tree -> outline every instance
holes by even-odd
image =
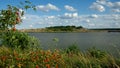
[[[1,31],[11,29],[15,31],[16,29],[15,25],[21,23],[22,21],[21,17],[24,15],[24,11],[21,11],[21,9],[24,10],[22,9],[28,10],[26,9],[33,8],[35,11],[35,7],[30,3],[32,2],[30,2],[27,0],[23,3],[21,1],[19,7],[9,5],[8,4],[7,9],[1,10],[0,13],[0,30],[3,30]]]
[[[31,2],[30,2],[27,0],[23,3],[21,2],[20,4],[22,5],[18,7],[9,5],[7,7],[9,8],[0,11],[0,42],[2,42],[2,45],[9,46],[7,47],[12,47],[13,49],[17,47],[18,48],[25,49],[30,47],[31,46],[33,48],[32,46],[36,47],[34,46],[38,45],[38,40],[35,38],[30,36],[26,33],[21,32],[17,31],[16,30],[16,26],[15,28],[16,24],[18,24],[22,22],[21,16],[22,17],[24,15],[24,11],[20,11],[22,10],[20,9],[24,10],[23,9],[27,10],[27,9],[31,8],[35,10],[35,8],[36,7],[32,6]]]

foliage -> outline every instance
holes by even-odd
[[[2,45],[9,46],[7,47],[17,48],[15,47],[23,49],[33,46],[35,47],[35,44],[37,47],[38,43],[38,40],[35,38],[28,35],[28,34],[16,31],[16,24],[20,24],[22,21],[21,17],[24,15],[24,11],[22,10],[26,9],[26,10],[30,8],[35,9],[35,8],[31,3],[30,1],[26,0],[25,2],[21,2],[19,6],[16,6],[8,5],[7,8],[8,9],[0,10],[0,44],[2,41]]]
[[[63,68],[60,66],[64,66],[64,62],[61,55],[58,50],[54,50],[53,52],[49,50],[39,50],[39,49],[35,51],[28,51],[30,50],[26,51],[20,51],[20,52],[17,50],[12,50],[8,48],[4,47],[2,47],[0,51],[0,68],[11,68],[9,67],[16,68],[52,68],[50,67],[56,68],[60,68],[58,67]]]
[[[120,67],[119,64],[119,59],[116,58],[103,51],[96,49],[93,48],[93,50],[92,48],[90,52],[95,50],[95,53],[94,54],[96,55],[96,53],[101,52],[101,53],[98,58],[98,53],[97,56],[92,56],[88,53],[89,51],[89,49],[86,53],[85,51],[84,53],[79,51],[77,54],[74,54],[74,53],[71,55],[67,53],[63,55],[65,57],[63,57],[67,67],[65,68],[119,68]]]
[[[89,48],[88,52],[91,57],[100,58],[102,58],[106,56],[106,52],[99,50],[98,50],[94,47],[90,49]]]
[[[77,26],[79,27],[73,26],[55,26],[53,27],[49,27],[45,28],[48,30],[57,31],[73,31],[75,29],[80,29],[84,27],[80,26]]]
[[[90,56],[87,52],[84,53],[79,51],[78,54],[73,54],[69,55],[68,53],[62,52],[62,50],[52,50],[54,51],[48,50],[40,50],[42,49],[30,50],[29,49],[23,50],[13,49],[6,47],[2,46],[1,48],[0,46],[0,68],[118,68],[120,67],[119,62],[120,64],[120,60],[112,56],[108,54],[105,54],[107,55],[101,58],[101,59]]]
[[[24,11],[22,10],[31,8],[36,9],[32,6],[31,2],[30,2],[27,0],[23,3],[20,3],[22,4],[18,6],[20,7],[9,5],[8,4],[7,9],[1,10],[0,13],[0,30],[8,30],[10,28],[14,28],[15,31],[15,25],[21,23],[19,22],[23,22],[22,21],[21,17],[24,15]],[[23,4],[24,4],[24,5],[23,6]]]
[[[2,44],[3,45],[5,45],[9,47],[16,48],[16,47],[19,48],[24,49],[32,47],[32,48],[38,46],[36,45],[40,45],[39,44],[38,38],[37,40],[35,37],[30,36],[26,33],[15,31],[7,31],[7,33],[6,31],[2,37],[2,41],[3,39]]]
[[[70,53],[75,54],[79,54],[77,53],[81,51],[80,50],[76,44],[72,44],[72,45],[65,49],[65,52],[69,54],[72,54]]]
[[[15,6],[8,5],[8,9],[0,11],[0,42],[2,39],[2,45],[5,45],[0,47],[0,68],[119,68],[120,66],[120,58],[116,58],[103,51],[96,49],[97,48],[90,49],[86,52],[84,53],[80,52],[79,48],[75,45],[75,44],[69,47],[64,51],[56,50],[43,50],[38,48],[34,48],[37,46],[35,45],[39,45],[37,39],[28,35],[27,33],[20,32],[16,30],[15,25],[20,23],[21,21],[21,16],[24,15],[24,12],[23,12],[19,14],[19,7],[15,7]],[[63,31],[71,31],[75,29],[79,29],[83,27],[68,26],[64,26],[66,27],[60,26],[62,27],[51,27],[47,29],[57,30],[59,29]],[[27,4],[25,4],[21,2],[20,4],[24,6],[22,9],[34,8],[32,7],[34,6],[30,6],[31,4],[32,3],[27,0],[24,2]],[[60,39],[54,38],[53,41],[58,42],[59,40]],[[8,29],[11,28],[12,30]],[[31,48],[33,49],[28,49]]]

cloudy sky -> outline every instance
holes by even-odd
[[[52,26],[64,26],[69,25],[82,26],[86,28],[120,28],[120,0],[30,0],[36,7],[37,11],[34,11],[30,9],[26,11],[24,17],[22,17],[23,21],[21,24],[17,25],[18,30],[19,29],[30,28],[42,28]],[[1,0],[0,3],[0,9],[5,9],[7,4],[18,5],[21,0]]]

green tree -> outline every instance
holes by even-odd
[[[3,45],[14,48],[18,47],[22,49],[24,49],[34,46],[38,45],[38,40],[35,38],[30,36],[26,33],[20,32],[17,31],[15,26],[17,25],[15,24],[20,24],[22,21],[21,17],[24,15],[24,11],[21,11],[21,9],[24,10],[28,10],[26,9],[33,8],[31,9],[35,10],[35,8],[32,4],[32,3],[27,0],[23,2],[20,2],[20,5],[18,7],[10,5],[7,6],[7,9],[1,10],[0,13],[0,44],[2,41],[2,45]]]
[[[20,5],[18,7],[10,5],[7,6],[7,9],[0,10],[0,30],[3,30],[1,31],[11,29],[15,31],[16,30],[15,25],[21,23],[22,21],[21,17],[24,15],[24,11],[22,11],[19,9],[26,10],[30,8],[34,9],[35,11],[35,8],[30,1],[27,0],[23,2],[20,2]]]

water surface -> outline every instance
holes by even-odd
[[[82,50],[84,50],[90,48],[94,46],[100,49],[102,49],[111,51],[115,50],[113,51],[118,50],[115,48],[118,48],[119,50],[120,46],[120,33],[114,32],[109,32],[111,33],[105,32],[96,32],[92,33],[93,32],[89,33],[28,33],[31,35],[37,37],[40,41],[41,46],[45,49],[47,49],[57,46],[57,48],[65,48],[73,44],[79,45],[77,46]],[[55,38],[59,39],[59,41],[57,42],[52,40]]]

